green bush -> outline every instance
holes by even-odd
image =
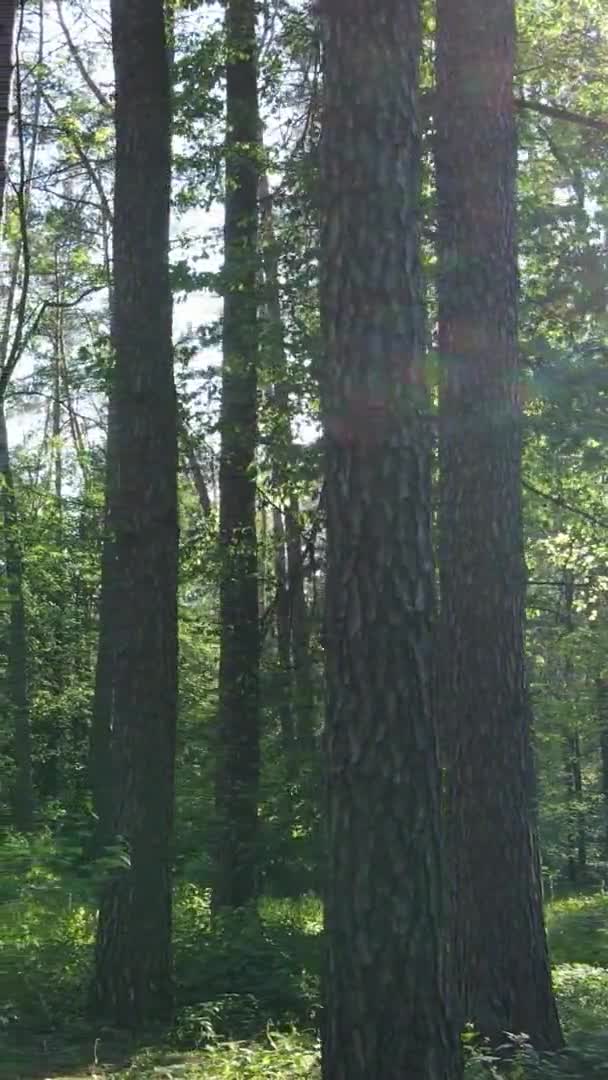
[[[578,963],[608,968],[608,894],[599,893],[589,896],[577,896],[555,901],[547,907],[547,925],[552,962],[556,965]]]
[[[310,1027],[318,1009],[321,954],[321,941],[317,923],[308,922],[305,914],[294,905],[293,916],[289,918],[288,909],[272,902],[262,906],[261,916],[256,913],[227,915],[220,920],[211,921],[207,895],[189,887],[181,891],[176,906],[175,948],[179,998],[184,1005],[215,1002],[229,995],[244,1001],[253,999],[257,1002],[262,1030],[269,1019],[276,1023],[294,1021]],[[237,1027],[226,1034],[241,1035]]]

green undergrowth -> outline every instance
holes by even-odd
[[[28,844],[16,839],[2,841],[0,854],[0,1080],[28,1080],[62,1076],[68,1080],[94,1076],[119,1080],[136,1077],[244,1080],[315,1080],[319,1075],[318,1050],[319,991],[321,962],[321,907],[314,896],[293,900],[263,899],[256,914],[211,922],[208,894],[192,884],[180,883],[176,891],[175,935],[177,1014],[173,1030],[153,1033],[138,1043],[85,1019],[81,1012],[92,959],[94,916],[92,883],[64,851],[61,856],[47,838]],[[467,1043],[467,1080],[525,1080],[608,1078],[608,896],[599,894],[554,901],[548,908],[547,919],[557,997],[569,1047],[565,1054],[541,1059],[522,1043],[508,1069],[482,1050]]]

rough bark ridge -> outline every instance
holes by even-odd
[[[259,773],[259,724],[258,679],[260,642],[258,605],[255,456],[257,437],[257,365],[258,343],[256,281],[257,260],[258,116],[255,17],[255,0],[228,0],[226,15],[227,59],[226,83],[227,101],[224,300],[220,483],[220,538],[221,548],[220,615],[221,625],[216,792],[217,829],[215,907],[239,908],[252,900],[256,892],[256,851]]]
[[[108,535],[111,539],[104,583],[113,582],[101,608],[112,650],[100,659],[107,669],[112,692],[112,837],[125,844],[128,866],[114,874],[102,894],[96,945],[96,966],[91,998],[97,1014],[107,1016],[116,1024],[131,1027],[171,1013],[171,848],[173,810],[177,664],[176,599],[177,563],[177,416],[172,361],[169,237],[171,103],[163,0],[112,0],[111,10],[116,86],[116,173],[114,229],[114,293],[112,332],[115,360],[112,391],[107,502]]]
[[[12,67],[12,53],[17,7],[17,0],[0,0],[0,223],[3,216],[5,187],[6,181],[6,160],[9,124],[9,113]]]
[[[419,148],[417,93],[420,34],[418,0],[324,0],[321,15],[324,38],[324,126],[322,142],[322,264],[321,297],[326,356],[322,393],[326,444],[326,488],[328,557],[326,636],[328,698],[326,732],[328,875],[326,885],[327,966],[323,1080],[449,1080],[460,1075],[458,1041],[447,1019],[441,984],[442,904],[439,827],[439,783],[431,689],[432,553],[431,549],[428,435],[421,362],[423,342],[418,256]]]
[[[504,1031],[526,1032],[539,1047],[558,1047],[562,1041],[551,989],[543,919],[537,843],[533,825],[533,767],[524,666],[523,632],[525,592],[521,504],[521,430],[518,394],[517,289],[515,218],[516,140],[512,81],[515,38],[514,0],[438,0],[436,152],[439,222],[439,348],[442,367],[440,439],[441,695],[443,704],[442,739],[446,767],[447,831],[453,901],[452,955],[462,1013],[493,1041],[502,1040]]]

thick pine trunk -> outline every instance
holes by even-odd
[[[219,710],[217,740],[216,805],[217,823],[214,904],[216,909],[242,907],[255,899],[259,772],[260,767],[258,679],[260,646],[256,520],[257,365],[258,343],[256,282],[257,259],[258,119],[255,0],[228,0],[226,13],[227,59],[226,84],[227,101],[224,300],[220,483],[220,541],[221,545]]]
[[[439,0],[437,34],[436,157],[439,216],[439,349],[442,368],[440,435],[440,568],[441,574],[440,693],[443,705],[442,734],[446,768],[446,820],[454,915],[451,943],[461,1014],[494,1042],[502,1041],[504,1031],[527,1032],[538,1047],[556,1048],[562,1041],[551,987],[543,919],[538,849],[533,820],[533,769],[529,705],[525,684],[523,631],[525,595],[521,499],[521,413],[518,395],[517,288],[515,224],[516,136],[513,102],[514,0]]]
[[[29,831],[33,828],[34,807],[32,772],[32,756],[28,686],[26,620],[24,593],[24,571],[20,537],[18,513],[6,426],[4,404],[0,401],[0,496],[4,542],[4,556],[8,610],[6,693],[5,703],[11,720],[13,757],[15,765],[15,773],[12,791],[13,818],[16,828],[22,831]]]
[[[0,0],[0,223],[3,216],[6,179],[6,164],[9,122],[9,115],[12,69],[12,53],[17,7],[17,0]]]
[[[324,0],[321,15],[325,35],[324,120],[321,167],[322,233],[321,303],[326,355],[322,395],[326,447],[327,567],[326,645],[328,700],[326,720],[327,838],[326,924],[328,945],[323,1057],[323,1080],[447,1080],[461,1075],[456,1032],[447,1019],[442,983],[442,883],[439,831],[439,778],[431,697],[433,580],[430,528],[430,478],[426,397],[420,384],[423,334],[418,257],[419,147],[417,97],[420,30],[417,0]]]
[[[104,597],[99,661],[111,694],[112,777],[111,834],[126,847],[126,863],[105,885],[100,905],[92,999],[94,1010],[120,1026],[135,1027],[171,1013],[171,862],[177,681],[177,412],[173,377],[169,269],[170,132],[171,120],[169,73],[162,0],[111,0],[116,89],[116,173],[114,231],[114,293],[112,335],[115,354],[108,453],[107,528],[109,543],[104,558]]]

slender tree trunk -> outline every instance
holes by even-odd
[[[55,255],[55,298],[57,305],[54,317],[53,334],[51,425],[51,477],[55,502],[54,534],[52,540],[58,553],[62,550],[63,521],[63,456],[61,442],[61,392],[62,388],[61,367],[64,350],[63,275],[57,249]],[[36,785],[40,798],[58,799],[61,785],[62,730],[57,710],[51,710],[48,718],[43,719],[38,736],[42,738],[44,744],[36,772]],[[64,626],[64,612],[66,582],[62,564],[58,561],[50,622],[52,646],[48,675],[49,683],[55,695],[60,696],[64,688],[65,643]]]
[[[310,645],[310,627],[311,621],[305,589],[305,570],[302,546],[302,534],[298,499],[292,495],[285,517],[286,521],[287,555],[290,608],[290,628],[291,632],[295,701],[296,735],[298,744],[304,760],[310,760],[315,744],[314,731],[315,703],[314,673]]]
[[[568,859],[569,875],[572,884],[576,886],[581,885],[585,880],[587,873],[587,850],[586,819],[583,807],[583,782],[580,735],[578,731],[573,731],[566,738],[565,744],[566,764],[566,781],[571,813],[570,852]]]
[[[114,637],[112,613],[120,602],[116,589],[114,570],[116,556],[114,540],[109,529],[107,504],[110,484],[114,471],[112,461],[112,447],[117,438],[112,431],[111,416],[112,408],[110,403],[107,448],[108,457],[106,469],[106,507],[101,565],[101,591],[98,614],[99,629],[91,727],[89,736],[88,775],[96,821],[93,838],[93,854],[100,854],[106,845],[111,843],[113,836],[114,782],[111,745],[114,722],[115,678]]]
[[[597,704],[597,712],[599,723],[599,729],[601,764],[601,785],[603,812],[602,848],[604,860],[608,862],[608,678],[600,676],[596,682]]]
[[[212,511],[212,506],[207,483],[198,459],[195,441],[191,434],[185,417],[181,415],[179,429],[181,438],[181,442],[185,459],[187,471],[195,488],[199,501],[200,507],[204,517],[208,517]]]
[[[284,756],[288,775],[293,779],[297,768],[295,758],[295,737],[293,707],[293,692],[290,617],[290,599],[285,531],[283,513],[276,507],[273,511],[273,543],[275,552],[276,620],[277,654],[280,678],[279,687],[279,714]]]
[[[289,643],[283,646],[284,656],[289,658],[289,674],[291,725],[300,750],[307,754],[312,750],[313,691],[310,659],[307,608],[305,596],[298,500],[293,494],[286,499],[287,504],[281,526],[284,548],[281,571],[277,570],[277,580],[284,581],[279,598],[278,610],[284,603],[283,627],[288,627]],[[261,216],[265,303],[265,338],[273,387],[273,426],[276,442],[273,447],[274,483],[279,497],[286,498],[289,489],[294,455],[289,396],[289,377],[281,307],[278,248],[274,225],[273,206],[267,174],[260,178]]]
[[[568,858],[567,862],[569,879],[573,887],[579,887],[586,876],[586,826],[583,805],[583,782],[581,760],[580,734],[575,727],[567,731],[564,738],[564,758],[565,780],[569,809]],[[559,620],[566,635],[572,634],[575,628],[574,611],[574,576],[571,569],[563,567],[563,605]],[[572,655],[568,651],[564,663],[563,682],[566,698],[574,692],[573,687],[574,669]]]
[[[11,349],[11,328],[26,237],[22,234],[16,242],[11,255],[0,336],[0,375],[2,386],[0,397],[0,462],[2,517],[5,536],[5,565],[9,606],[9,624],[7,658],[7,679],[8,703],[12,714],[16,772],[13,794],[15,825],[26,832],[33,827],[34,797],[27,664],[27,642],[23,559],[19,534],[19,519],[6,426],[4,396],[20,353]],[[0,1],[0,225],[3,217],[6,172],[5,165],[8,132],[12,51],[17,3]],[[39,1],[38,72],[34,94],[31,140],[25,173],[22,178],[23,196],[20,208],[23,216],[22,227],[26,229],[30,187],[36,159],[42,88],[42,74],[44,55],[44,7]],[[17,306],[14,342],[20,342],[23,331],[28,272],[26,267],[21,297]]]
[[[3,216],[6,179],[6,164],[9,122],[9,115],[12,69],[12,54],[17,6],[16,0],[0,0],[0,224]]]
[[[446,1080],[460,1075],[457,1033],[448,1021],[442,983],[442,884],[439,830],[439,776],[431,698],[433,581],[430,524],[430,467],[425,393],[420,385],[424,334],[418,259],[419,139],[417,98],[420,39],[419,4],[414,0],[324,0],[321,15],[325,34],[324,123],[321,154],[322,236],[321,304],[326,354],[322,398],[326,446],[327,566],[326,658],[328,703],[326,720],[328,873],[326,889],[327,967],[323,1080]]]
[[[533,760],[524,664],[525,579],[521,507],[521,422],[518,395],[517,286],[515,231],[516,136],[513,100],[514,0],[438,0],[437,33],[436,162],[439,211],[439,347],[442,366],[440,437],[440,534],[442,730],[446,768],[446,822],[453,901],[451,949],[462,1019],[470,1019],[492,1042],[503,1041],[503,1032],[526,1032],[540,1049],[561,1046],[561,1035],[551,987],[543,918],[538,847],[533,825]]]
[[[220,590],[220,616],[221,624],[216,789],[217,834],[214,901],[215,909],[243,907],[254,899],[256,892],[256,857],[260,755],[258,685],[260,642],[258,603],[258,569],[256,527],[257,364],[258,344],[256,280],[257,262],[257,203],[258,169],[256,155],[259,127],[257,89],[255,0],[227,0],[226,27],[228,57],[226,75],[227,109],[225,222],[225,296],[224,300],[220,483],[220,540],[222,551]]]
[[[108,591],[102,603],[102,637],[99,662],[107,671],[112,703],[112,836],[126,847],[126,866],[113,873],[101,896],[91,1003],[97,1014],[109,1017],[116,1025],[135,1027],[171,1013],[171,869],[177,681],[177,412],[172,362],[169,224],[171,157],[171,112],[169,70],[162,0],[112,0],[111,10],[116,86],[116,169],[114,235],[114,301],[111,327],[116,362],[113,374],[107,498],[108,545],[104,559],[104,585]]]
[[[9,614],[9,623],[7,639],[7,653],[6,702],[11,718],[15,772],[12,796],[14,821],[17,828],[23,832],[33,829],[34,807],[27,665],[27,648],[25,606],[23,586],[23,565],[17,508],[10,457],[4,409],[4,403],[0,401],[0,497],[2,509],[2,525],[4,536],[4,555]]]

